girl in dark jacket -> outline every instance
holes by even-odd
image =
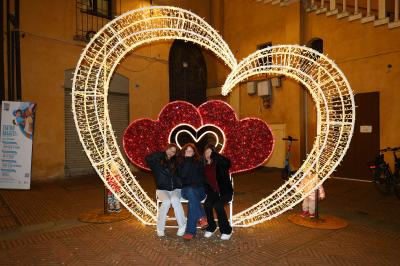
[[[152,171],[156,181],[157,190],[156,191],[157,198],[162,202],[157,219],[157,235],[161,237],[165,235],[165,229],[166,217],[172,203],[179,228],[177,232],[178,237],[184,234],[186,225],[186,221],[182,205],[180,201],[182,184],[176,172],[176,154],[179,148],[174,144],[169,144],[166,148],[165,152],[156,152],[149,155],[145,158],[147,164]]]
[[[201,202],[205,197],[205,192],[204,183],[205,185],[204,167],[196,148],[191,142],[182,147],[182,153],[183,157],[178,167],[178,174],[182,181],[183,186],[182,191],[182,197],[188,200],[188,209],[186,230],[185,232],[184,239],[191,240],[195,235],[198,220],[201,227],[207,227],[207,220]]]
[[[229,159],[219,154],[215,150],[213,145],[207,144],[204,150],[205,173],[207,181],[206,191],[207,197],[204,206],[208,222],[208,226],[204,236],[207,238],[211,237],[216,231],[217,227],[214,218],[213,209],[215,209],[217,214],[219,230],[220,230],[222,240],[229,240],[232,233],[232,228],[229,224],[224,206],[232,200],[233,190],[232,183],[229,174],[229,170],[231,163]]]

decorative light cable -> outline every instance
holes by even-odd
[[[307,159],[293,177],[274,193],[248,209],[235,215],[233,219],[234,226],[250,226],[272,218],[289,209],[299,202],[310,192],[330,175],[343,157],[348,147],[353,132],[355,113],[353,94],[345,77],[333,62],[323,55],[307,48],[293,45],[277,46],[258,51],[245,59],[238,65],[231,51],[220,35],[200,17],[186,10],[173,7],[159,7],[155,6],[130,11],[109,22],[96,34],[84,50],[78,62],[74,75],[72,93],[72,104],[75,123],[81,143],[93,166],[106,185],[132,214],[145,224],[154,224],[156,220],[156,204],[139,185],[122,156],[113,132],[109,116],[107,99],[110,80],[115,68],[126,54],[141,45],[157,41],[180,39],[193,42],[215,53],[232,71],[223,87],[223,94],[227,94],[238,83],[253,75],[266,73],[286,75],[304,84],[310,92],[317,105],[318,139]],[[317,161],[319,166],[318,171],[314,170]],[[300,185],[302,181],[310,185]]]
[[[190,12],[176,7],[148,7],[131,11],[122,15],[105,25],[93,38],[84,50],[79,60],[74,74],[72,94],[72,103],[75,123],[80,140],[93,166],[106,185],[132,214],[145,224],[154,224],[156,217],[156,204],[139,185],[122,156],[116,141],[109,118],[107,98],[110,80],[115,68],[125,55],[138,46],[156,41],[180,39],[196,43],[212,51],[227,64],[232,69],[238,64],[228,46],[217,32],[201,18]],[[105,177],[111,174],[111,164],[117,165],[119,178],[114,178],[120,188],[117,192],[107,181]]]

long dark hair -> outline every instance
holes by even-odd
[[[179,147],[174,143],[169,143],[164,150],[166,151],[167,150],[171,148],[172,147],[174,147],[175,148],[177,153],[178,153],[179,149]]]
[[[176,154],[169,159],[168,158],[165,152],[165,155],[161,160],[161,162],[160,162],[162,166],[168,166],[170,169],[175,170],[177,164],[176,155],[177,155],[179,151],[179,147],[175,144],[173,143],[169,143],[164,150],[166,152],[169,149],[173,147],[176,149]]]
[[[207,144],[206,144],[203,150],[203,160],[204,164],[207,164],[206,158],[205,158],[204,154],[207,149],[209,149],[213,152],[218,153],[216,150],[215,146],[213,144],[209,143]]]
[[[193,156],[195,161],[199,161],[201,158],[196,147],[193,143],[188,143],[184,145],[181,150],[181,157],[183,158],[185,157],[185,153],[187,149],[187,148],[191,147],[192,148],[194,152],[194,156]]]
[[[203,154],[207,149],[211,149],[212,152],[217,152],[215,146],[213,144],[209,143],[207,144],[206,144],[203,150]]]

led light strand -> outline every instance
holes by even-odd
[[[354,129],[355,113],[354,96],[346,78],[334,62],[325,56],[311,49],[295,45],[283,45],[270,47],[253,53],[238,64],[231,51],[220,35],[200,17],[183,9],[172,7],[158,7],[154,6],[130,11],[111,21],[96,34],[84,50],[78,62],[74,75],[72,93],[72,106],[75,123],[81,143],[93,166],[106,185],[132,214],[145,224],[154,224],[156,220],[156,204],[139,185],[123,158],[116,141],[109,117],[107,99],[110,80],[116,67],[127,53],[141,45],[157,41],[179,39],[196,43],[213,52],[232,70],[222,88],[222,92],[225,96],[239,83],[251,76],[263,74],[279,74],[292,78],[302,83],[311,94],[317,109],[317,138],[309,155],[296,173],[283,185],[273,193],[248,209],[234,215],[233,220],[234,226],[251,226],[275,217],[297,204],[327,178],[331,175],[347,151]]]

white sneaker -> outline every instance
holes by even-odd
[[[205,232],[204,237],[206,238],[210,238],[216,231],[215,229],[213,232],[207,231]]]
[[[230,239],[232,234],[222,234],[221,236],[221,240],[229,240]]]
[[[162,237],[166,236],[164,235],[166,234],[162,231],[158,231],[157,229],[157,236]]]
[[[179,228],[177,232],[177,236],[183,236],[185,232],[186,226],[183,226]]]

